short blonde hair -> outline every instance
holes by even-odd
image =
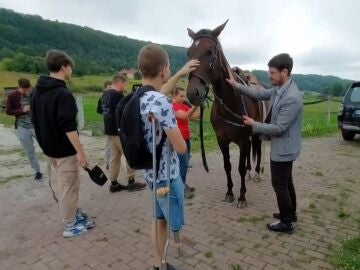
[[[158,76],[160,72],[165,66],[169,64],[169,58],[167,53],[163,48],[158,45],[152,44],[150,44],[145,46],[139,51],[138,58],[138,66],[142,77],[147,78],[154,78]]]
[[[120,81],[122,81],[124,84],[127,80],[126,76],[122,73],[117,73],[115,74],[114,75],[112,79],[112,83],[116,83]]]

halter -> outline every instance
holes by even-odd
[[[205,90],[204,95],[202,98],[202,102],[203,104],[208,95],[210,87],[209,88],[210,82],[210,75],[213,70],[215,66],[215,62],[217,59],[219,51],[219,44],[218,40],[213,37],[209,35],[207,35],[203,34],[205,35],[200,35],[195,38],[194,37],[194,41],[202,38],[206,38],[210,39],[215,42],[216,46],[215,47],[215,53],[212,55],[211,60],[209,64],[209,68],[207,72],[206,71],[207,78],[205,78],[195,72],[191,72],[189,75],[189,79],[193,76],[197,78],[204,84],[205,84]]]
[[[210,39],[215,42],[216,46],[215,47],[215,52],[213,55],[209,64],[209,68],[207,72],[206,73],[206,77],[208,78],[204,78],[204,76],[200,75],[195,72],[191,72],[189,75],[189,81],[192,76],[193,76],[197,78],[204,84],[205,84],[205,89],[204,94],[202,98],[202,105],[205,101],[207,99],[213,102],[214,102],[211,98],[207,97],[210,89],[210,77],[211,73],[214,69],[215,65],[215,61],[216,61],[220,50],[220,46],[218,40],[215,38],[211,36],[206,34],[202,34],[195,37],[194,40],[195,41],[202,38],[206,38]],[[243,123],[243,115],[240,115],[234,112],[225,104],[221,98],[217,96],[214,90],[212,88],[212,92],[215,98],[215,101],[218,101],[221,107],[230,114],[237,119],[238,119]],[[218,113],[217,114],[219,118],[220,118],[227,123],[235,126],[242,127],[244,126],[244,124],[235,123],[235,122],[228,120],[223,117]],[[247,113],[243,97],[241,94],[241,99],[242,105],[244,109],[244,115],[247,115]]]

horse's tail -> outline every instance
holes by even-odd
[[[257,157],[258,150],[261,149],[261,141],[259,135],[252,135],[251,138],[251,144],[252,154],[252,158],[253,162],[255,162]]]

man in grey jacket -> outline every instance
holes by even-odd
[[[271,224],[267,224],[267,228],[272,231],[292,233],[293,229],[292,222],[297,222],[296,209],[296,195],[293,182],[292,173],[293,162],[299,156],[301,148],[301,126],[303,109],[302,100],[302,96],[295,83],[290,76],[293,65],[293,59],[287,54],[280,54],[273,57],[268,64],[268,72],[270,81],[274,87],[270,89],[261,90],[242,85],[236,82],[230,71],[229,76],[228,83],[243,94],[258,100],[270,100],[270,108],[266,118],[265,123],[257,122],[248,116],[244,116],[244,123],[252,127],[254,133],[258,133],[270,137],[271,141],[270,163],[271,171],[272,185],[276,194],[279,209],[279,213],[274,213],[273,216],[280,220]]]

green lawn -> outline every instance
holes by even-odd
[[[304,137],[316,137],[337,132],[337,113],[339,109],[340,103],[334,102],[330,102],[331,108],[331,120],[330,125],[327,125],[327,102],[311,105],[304,106],[304,117],[302,131]],[[91,128],[96,135],[100,135],[103,128],[101,115],[96,113],[96,107],[100,94],[89,94],[83,95],[84,101],[84,111],[86,127]],[[207,150],[212,150],[217,147],[215,134],[209,121],[210,115],[210,109],[205,109],[204,126],[204,141]],[[190,123],[192,134],[192,149],[198,152],[200,143],[199,134],[199,122],[195,121]]]
[[[331,100],[331,121],[329,126],[327,123],[327,102],[311,105],[304,106],[304,115],[302,131],[303,137],[317,137],[337,132],[337,113],[341,104]],[[75,93],[75,96],[80,94],[83,98],[84,104],[85,128],[93,131],[94,135],[101,135],[103,130],[102,116],[96,113],[97,103],[101,93]],[[209,121],[210,110],[208,108],[205,110],[204,125],[204,135],[206,150],[214,150],[217,146],[215,134]],[[198,152],[200,143],[199,134],[199,122],[191,122],[190,124],[192,132],[192,149]],[[12,117],[0,113],[0,122],[8,126],[12,126],[14,121]]]
[[[345,270],[356,270],[360,269],[360,237],[355,237],[357,238],[354,238],[343,241],[340,247],[335,254],[331,257],[331,261],[335,266]]]
[[[83,96],[84,104],[85,128],[92,130],[94,135],[101,135],[103,130],[102,116],[96,113],[96,106],[101,93],[102,86],[105,80],[111,79],[111,75],[101,75],[97,76],[93,76],[73,77],[71,81],[68,85],[76,97],[78,95]],[[333,101],[331,103],[331,121],[329,125],[327,123],[327,102],[305,106],[304,109],[304,115],[302,133],[304,137],[308,137],[321,136],[338,131],[336,119],[340,104]],[[19,77],[29,78],[34,86],[38,75],[4,71],[0,69],[0,88],[7,86],[15,86]],[[214,132],[209,121],[210,111],[208,107],[205,111],[204,124],[204,135],[206,150],[216,149],[217,145]],[[198,151],[200,143],[199,138],[199,122],[190,122],[192,133],[192,143],[194,151]],[[7,126],[12,126],[14,121],[12,117],[0,113],[0,123],[4,124]],[[316,94],[304,94],[304,101],[308,102],[316,98]],[[126,89],[129,92],[133,83],[138,83],[139,81],[133,80],[129,80]],[[184,88],[186,84],[186,79],[183,79],[179,84]],[[3,91],[0,95],[0,100],[2,97]]]

